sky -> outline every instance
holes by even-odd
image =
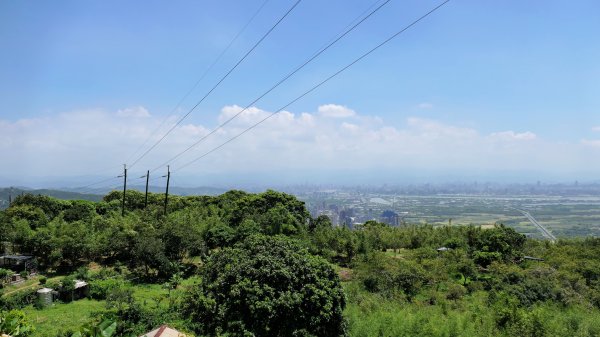
[[[272,182],[292,184],[329,183],[350,184],[453,180],[596,181],[600,180],[600,7],[598,1],[485,1],[453,0],[339,75],[287,107],[290,102],[442,2],[425,0],[391,0],[361,25],[264,98],[249,104],[339,34],[366,11],[384,0],[302,0],[207,98],[192,109],[210,89],[281,17],[297,0],[191,1],[130,2],[116,1],[0,1],[0,186],[22,185],[34,187],[85,186],[120,174],[124,163],[128,164],[130,177],[137,179],[149,169],[159,185],[169,163],[176,185],[189,186]],[[171,159],[248,105],[238,118],[177,158]],[[190,115],[141,160],[135,160],[190,110]],[[224,146],[209,152],[284,106],[284,110]],[[239,33],[238,37],[213,67],[209,67]],[[118,178],[98,185],[119,183]]]

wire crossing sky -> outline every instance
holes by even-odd
[[[253,124],[238,134],[231,138],[197,158],[180,166],[179,169],[182,169],[193,164],[199,160],[214,152],[255,128],[277,114],[283,111],[291,105],[295,103],[345,71],[357,63],[407,30],[437,10],[450,1],[451,0],[446,0],[409,24],[371,49],[354,60],[315,85],[282,107]],[[236,117],[248,109],[248,106],[233,116]],[[226,121],[227,123],[233,119],[231,118]],[[213,133],[212,131],[209,135]]]
[[[129,162],[134,157],[161,128],[169,118],[173,114],[176,112],[181,105],[197,87],[202,81],[206,76],[223,57],[232,46],[243,33],[265,6],[269,0],[265,0],[251,17],[235,36],[231,40],[227,45],[208,67],[206,69],[199,78],[194,84],[190,90],[188,90],[178,102],[169,114],[140,146],[124,161]]]
[[[210,88],[202,98],[161,137],[147,150],[130,165],[132,168],[161,142],[186,118],[220,85],[261,43],[264,39],[268,37],[275,28],[292,12],[301,1],[302,0],[297,0],[273,26],[238,60],[216,83],[213,87]]]
[[[519,1],[485,2],[466,0],[453,2],[421,24],[287,108],[201,162],[176,171],[177,181],[192,186],[254,181],[284,183],[386,183],[422,181],[597,181],[600,165],[600,46],[598,42],[600,4],[596,1]],[[134,166],[130,176],[137,177],[164,163],[204,137],[210,136],[184,154],[195,159],[254,125],[366,51],[382,39],[439,3],[432,0],[390,1],[372,17],[254,104],[249,104],[324,45],[375,6],[362,0],[303,1],[183,122],[171,116],[175,102],[182,102],[173,114],[183,117],[292,5],[294,1],[269,1],[241,34],[240,29],[263,5],[265,0],[230,0],[202,3],[185,0],[167,5],[151,2],[136,4],[112,0],[102,1],[46,3],[0,2],[0,91],[2,95],[0,102],[0,186],[62,187],[87,185],[118,175],[120,170],[99,175],[103,168],[116,166],[135,151],[161,139],[156,130],[175,125],[168,137]],[[200,77],[225,49],[229,49],[190,93]]]
[[[370,17],[390,1],[388,0],[382,3],[365,16],[361,18],[354,24],[350,24],[347,29],[338,36],[333,38],[329,43],[318,50],[309,58],[281,79],[243,109],[223,122],[207,134],[162,164],[152,170],[153,172],[178,158],[199,144],[207,138],[217,132],[236,118],[238,117],[249,109],[261,99],[271,92],[299,71],[344,37],[353,30]]]

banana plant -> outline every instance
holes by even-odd
[[[117,323],[109,320],[105,320],[97,325],[87,325],[81,328],[81,330],[71,335],[71,337],[111,337],[115,334],[117,327]]]
[[[10,311],[6,311],[0,312],[0,334],[6,334],[13,337],[25,337],[30,335],[34,330],[33,326],[29,322],[23,312],[19,310],[12,310]]]

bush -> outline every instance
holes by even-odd
[[[12,274],[12,271],[11,271],[7,269],[0,268],[0,281],[5,278]]]
[[[387,296],[392,296],[398,293],[404,294],[408,301],[412,301],[413,297],[418,293],[425,282],[431,278],[419,264],[412,261],[407,261],[389,258],[382,253],[375,253],[370,256],[362,263],[358,266],[359,276],[366,290],[370,292],[377,292],[385,294]]]
[[[13,310],[9,311],[4,311],[0,312],[0,333],[15,337],[25,337],[30,335],[34,332],[34,328],[25,315],[22,311],[18,310]]]
[[[90,289],[89,296],[94,299],[99,300],[105,300],[112,291],[119,288],[123,285],[123,280],[119,279],[106,279],[104,280],[94,280],[89,283]]]
[[[89,268],[83,266],[78,268],[74,275],[78,280],[89,280],[91,275],[90,272]]]
[[[455,301],[460,299],[466,294],[467,290],[462,285],[456,284],[450,284],[448,287],[446,294],[446,298],[449,300],[455,300]]]
[[[473,259],[475,263],[483,267],[485,267],[489,266],[492,262],[499,261],[502,259],[502,255],[498,252],[490,252],[476,251],[473,255]]]
[[[0,297],[0,310],[8,310],[19,309],[23,308],[28,305],[35,303],[37,296],[37,289],[32,289],[22,290],[11,294],[7,296]]]
[[[60,282],[59,281],[55,279],[56,280],[47,280],[45,286],[48,288],[55,289],[53,290],[58,290],[60,286]]]

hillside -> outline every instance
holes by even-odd
[[[327,216],[311,217],[303,202],[288,194],[270,190],[257,194],[233,190],[218,196],[171,196],[165,213],[163,194],[150,194],[146,205],[143,193],[128,190],[123,215],[120,191],[111,192],[99,202],[62,200],[30,194],[18,197],[8,210],[0,211],[0,249],[13,253],[36,256],[37,275],[30,275],[22,290],[8,284],[0,297],[0,318],[21,315],[23,325],[35,328],[29,337],[54,335],[67,336],[103,320],[117,324],[113,336],[139,335],[166,324],[196,336],[484,336],[598,336],[600,332],[600,238],[559,239],[556,243],[528,238],[503,225],[489,227],[449,225],[438,226],[408,224],[394,227],[373,220],[350,229],[333,225]],[[35,309],[36,289],[48,287],[64,293],[77,280],[86,280],[92,286],[87,299],[72,301],[69,297],[49,308]]]
[[[102,195],[81,193],[71,191],[67,191],[54,189],[29,189],[21,187],[5,187],[0,189],[0,209],[7,209],[9,202],[9,195],[12,195],[13,201],[16,196],[27,193],[35,195],[41,195],[53,197],[58,199],[69,200],[78,200],[99,201],[102,199]]]

